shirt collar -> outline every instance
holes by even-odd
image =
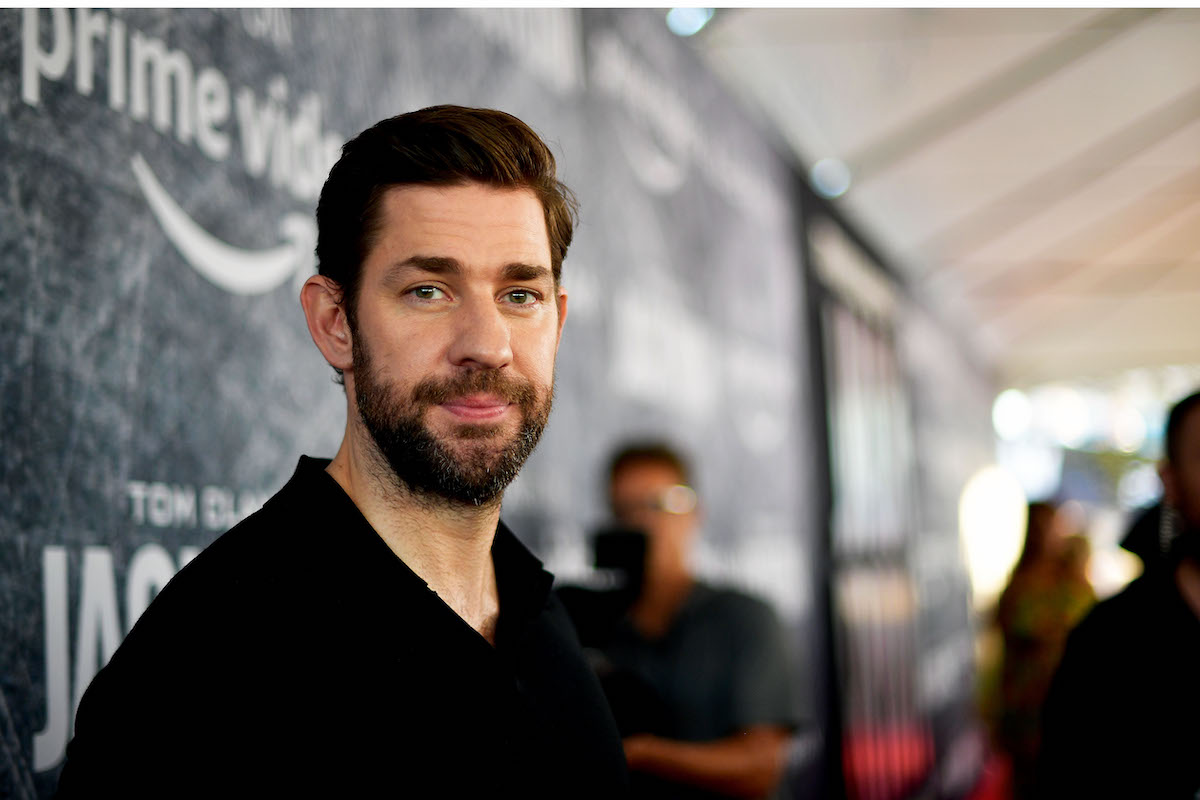
[[[312,520],[336,532],[337,545],[328,542],[328,549],[350,557],[348,567],[366,572],[360,579],[374,578],[409,583],[415,581],[424,587],[426,583],[390,550],[335,479],[325,471],[330,460],[301,456],[295,472],[280,496],[293,495],[287,501],[314,509]],[[502,521],[498,524],[491,550],[499,594],[501,637],[537,616],[545,606],[554,578]],[[403,575],[396,574],[395,568],[400,568]]]

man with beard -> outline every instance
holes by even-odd
[[[551,151],[524,123],[502,112],[441,106],[386,119],[347,143],[323,190],[317,213],[319,274],[307,280],[300,298],[313,341],[345,385],[347,414],[343,443],[331,462],[304,457],[283,491],[199,555],[160,593],[83,697],[59,795],[238,795],[612,797],[621,795],[627,777],[615,724],[544,569],[499,520],[501,495],[537,442],[550,412],[555,357],[568,305],[559,272],[573,229],[573,198],[557,179]]]
[[[1200,392],[1178,402],[1169,414],[1166,431],[1166,457],[1160,466],[1164,516],[1176,530],[1171,548],[1163,563],[1147,562],[1145,574],[1116,596],[1098,605],[1070,636],[1044,708],[1038,797],[1093,797],[1179,799],[1200,797]]]

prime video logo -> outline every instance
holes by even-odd
[[[102,78],[109,108],[194,148],[216,164],[228,161],[237,144],[241,166],[251,177],[267,179],[274,187],[311,206],[317,198],[326,175],[338,156],[343,136],[322,129],[320,96],[306,93],[289,112],[287,81],[280,75],[272,79],[262,97],[245,85],[233,91],[224,73],[212,66],[196,69],[190,55],[129,27],[120,17],[103,11],[58,9],[23,9],[22,48],[22,99],[31,106],[40,106],[42,81],[66,82],[73,63],[73,86],[80,95],[90,96],[97,91],[97,76]],[[224,242],[196,223],[172,197],[140,153],[132,154],[130,164],[134,178],[165,235],[188,264],[215,285],[237,295],[267,293],[293,277],[299,282],[313,272],[316,231],[312,217],[300,214],[285,214],[279,225],[280,244],[263,250],[246,250]]]

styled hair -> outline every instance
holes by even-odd
[[[1200,390],[1184,398],[1174,405],[1169,413],[1165,431],[1166,460],[1171,463],[1177,463],[1180,453],[1182,430],[1184,423],[1190,412],[1200,406]]]
[[[679,476],[682,483],[691,485],[691,471],[685,458],[676,450],[664,442],[650,441],[640,441],[625,444],[613,454],[610,460],[608,474],[609,486],[622,470],[635,463],[654,463],[666,465],[674,469]]]
[[[532,190],[543,206],[551,255],[551,266],[556,286],[561,278],[561,265],[572,239],[578,205],[571,191],[556,178],[556,160],[547,145],[521,119],[497,110],[439,105],[395,116],[373,125],[345,144],[322,189],[317,209],[318,237],[316,251],[319,273],[338,284],[347,318],[353,328],[362,264],[379,237],[382,225],[382,201],[388,189],[408,185],[451,186],[478,182],[493,187]]]

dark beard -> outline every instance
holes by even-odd
[[[497,370],[475,370],[447,379],[427,378],[416,385],[407,399],[399,397],[380,381],[367,349],[357,336],[353,341],[354,389],[359,416],[397,481],[414,494],[475,506],[497,503],[536,446],[547,423],[553,399],[553,385],[540,404],[533,384],[504,375]],[[423,422],[427,409],[455,398],[479,392],[494,394],[519,407],[520,421],[516,435],[498,447],[490,441],[501,435],[501,425],[461,425],[450,434],[460,447],[454,449],[434,435]]]

